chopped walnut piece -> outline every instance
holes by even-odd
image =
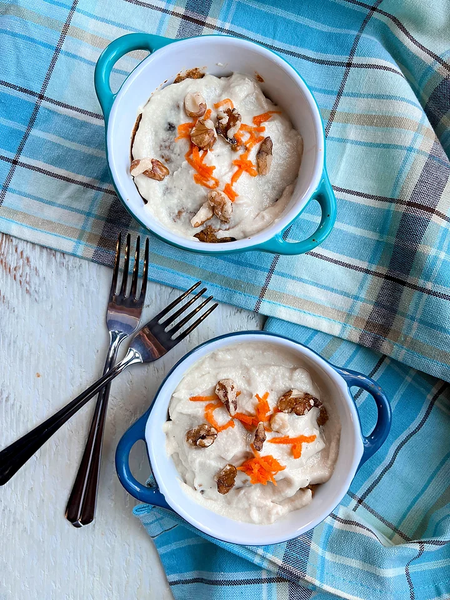
[[[169,173],[169,169],[158,160],[156,159],[145,158],[141,159],[133,160],[130,167],[130,172],[133,177],[135,177],[141,174],[145,175],[145,176],[158,181],[162,181]]]
[[[275,432],[283,434],[287,434],[290,428],[288,418],[286,414],[282,412],[278,412],[273,414],[270,420],[270,428]]]
[[[237,238],[229,237],[218,238],[216,234],[219,230],[216,229],[209,225],[206,228],[199,232],[194,235],[195,238],[199,239],[199,241],[209,243],[222,243],[234,241]]]
[[[223,379],[217,382],[215,389],[215,393],[224,405],[231,416],[234,416],[237,410],[237,392],[236,385],[232,379]]]
[[[273,146],[273,142],[269,136],[263,140],[257,153],[256,158],[257,168],[259,175],[266,175],[269,173],[273,157],[272,154]]]
[[[262,450],[263,446],[264,443],[266,439],[266,435],[265,431],[264,424],[263,422],[259,422],[256,428],[253,443],[254,448],[255,448],[258,452]]]
[[[218,432],[215,428],[208,424],[202,424],[186,432],[186,441],[192,446],[204,448],[211,446],[213,444],[217,437]]]
[[[195,67],[184,72],[180,72],[175,78],[173,83],[179,83],[185,80],[186,79],[200,79],[204,77],[205,73],[201,71],[198,67]]]
[[[299,416],[305,415],[311,408],[315,407],[320,409],[319,415],[317,421],[318,425],[321,426],[327,422],[328,418],[328,413],[320,400],[308,393],[295,390],[290,390],[279,398],[277,405],[279,410],[285,413],[293,413]]]
[[[211,190],[208,194],[208,201],[212,208],[215,216],[222,222],[229,223],[231,218],[233,209],[233,205],[229,198],[222,192],[218,190]]]
[[[216,474],[215,479],[217,483],[217,489],[220,494],[224,495],[228,493],[234,486],[237,473],[237,470],[235,466],[231,464],[228,464]]]
[[[322,426],[328,421],[329,417],[328,413],[326,409],[323,405],[320,405],[320,407],[319,416],[317,420],[317,425]]]
[[[217,138],[217,135],[213,123],[210,119],[202,120],[200,118],[191,130],[190,134],[190,138],[193,144],[202,149],[206,150],[210,150],[213,146]]]
[[[237,147],[238,142],[234,136],[238,131],[241,125],[241,116],[235,108],[228,108],[223,111],[218,111],[217,116],[217,123],[216,130],[218,134],[230,144]]]
[[[207,200],[200,208],[196,214],[191,220],[192,227],[196,228],[200,226],[213,217],[213,209]]]
[[[203,97],[198,91],[194,93],[187,93],[184,100],[184,108],[187,116],[193,118],[197,117],[202,117],[205,113],[207,109],[206,101]]]

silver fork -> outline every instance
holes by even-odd
[[[108,372],[76,398],[36,428],[0,452],[0,485],[4,485],[63,424],[114,378],[131,365],[141,363],[150,363],[163,356],[194,330],[219,305],[215,304],[204,311],[193,323],[189,324],[194,316],[213,299],[211,295],[177,323],[174,322],[205,292],[206,288],[201,290],[174,313],[168,316],[164,321],[160,322],[165,316],[191,293],[201,285],[200,280],[170,304],[136,333],[132,339],[126,356]],[[179,331],[188,325],[187,330]],[[178,337],[173,336],[179,332]]]
[[[121,235],[119,234],[117,242],[114,266],[106,319],[107,326],[110,338],[110,343],[103,374],[107,373],[115,362],[118,350],[122,342],[138,328],[146,294],[149,257],[149,239],[146,239],[145,246],[142,285],[138,295],[139,258],[140,252],[140,235],[136,241],[135,257],[129,296],[127,293],[130,257],[131,237],[128,233],[126,240],[122,280],[117,293],[120,266],[121,248]],[[74,484],[67,504],[65,516],[75,527],[81,527],[92,522],[95,516],[98,483],[100,471],[103,435],[110,390],[110,384],[106,384],[100,391],[96,405],[84,452]]]

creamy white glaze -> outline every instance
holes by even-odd
[[[215,217],[195,230],[189,222],[206,200],[208,189],[194,182],[193,178],[194,170],[184,158],[190,143],[187,138],[175,142],[178,125],[192,120],[186,116],[183,105],[186,94],[200,92],[212,110],[211,118],[216,123],[216,112],[212,105],[226,98],[230,98],[241,115],[243,123],[252,124],[253,117],[271,110],[282,110],[265,97],[257,82],[248,76],[235,73],[230,77],[220,78],[210,75],[197,80],[188,79],[156,91],[142,110],[142,118],[135,136],[132,151],[133,159],[152,158],[160,160],[169,168],[170,174],[162,182],[153,180],[143,175],[135,176],[135,182],[141,195],[147,200],[146,209],[161,223],[170,230],[182,236],[191,238],[207,225],[227,230],[217,236],[241,239],[250,236],[266,228],[279,219],[291,198],[300,165],[303,146],[302,138],[293,128],[285,114],[274,114],[269,121],[264,123],[265,131],[262,135],[271,137],[273,144],[273,159],[268,175],[252,177],[245,172],[233,187],[239,195],[234,203],[232,221],[226,226]],[[238,168],[231,163],[239,156],[220,136],[205,159],[205,164],[217,166],[213,175],[220,180],[220,191]],[[254,163],[259,144],[250,151],[249,159]]]
[[[166,435],[166,451],[173,459],[180,474],[180,483],[184,492],[209,509],[234,520],[258,523],[271,523],[283,515],[311,503],[312,493],[306,486],[326,482],[332,474],[338,453],[340,428],[337,412],[329,398],[320,398],[320,392],[294,352],[269,344],[241,343],[213,352],[194,365],[186,374],[174,392],[169,407],[170,420],[163,425]],[[189,401],[192,396],[213,394],[217,380],[232,378],[241,393],[238,398],[238,412],[254,414],[256,403],[255,394],[263,395],[266,391],[270,392],[268,403],[273,410],[279,397],[291,388],[307,392],[322,400],[329,414],[329,420],[322,428],[317,425],[319,409],[313,408],[304,416],[283,413],[282,417],[287,423],[287,428],[283,435],[294,437],[301,435],[316,435],[316,441],[303,444],[302,455],[297,459],[293,458],[290,445],[271,444],[267,441],[282,434],[267,431],[267,439],[260,454],[272,456],[287,467],[275,476],[278,485],[250,484],[248,475],[238,471],[235,487],[226,495],[219,494],[214,477],[228,462],[237,466],[252,455],[249,444],[254,440],[252,435],[235,419],[235,426],[219,433],[214,443],[208,448],[191,447],[186,441],[186,432],[205,422],[204,407],[206,403]],[[226,423],[231,418],[225,408],[219,408],[213,413],[219,425]]]

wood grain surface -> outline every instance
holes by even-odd
[[[124,432],[147,408],[164,376],[174,363],[191,348],[216,335],[239,330],[261,328],[262,322],[260,316],[222,304],[206,322],[168,355],[152,365],[133,367],[113,382],[104,443],[103,459],[96,519],[94,524],[76,530],[64,517],[65,506],[82,453],[93,407],[92,401],[68,422],[27,464],[8,484],[1,488],[0,551],[0,600],[76,600],[137,599],[166,600],[171,596],[153,543],[131,511],[137,502],[124,491],[114,471],[114,454],[117,443]],[[107,268],[0,234],[0,411],[1,419],[0,448],[7,445],[42,421],[74,397],[101,374],[108,343],[105,314],[112,272]],[[177,290],[150,283],[143,318],[148,319],[178,295]],[[133,450],[132,469],[143,482],[149,473],[142,443]]]

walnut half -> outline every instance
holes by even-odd
[[[192,129],[191,128],[190,138],[193,144],[202,149],[207,150],[211,150],[217,138],[217,136],[213,122],[209,119],[203,120],[199,119]]]
[[[320,409],[319,416],[317,420],[318,425],[321,426],[327,422],[328,418],[328,413],[320,400],[308,393],[293,389],[288,391],[279,398],[277,405],[279,410],[284,413],[293,413],[299,416],[307,414],[311,408],[316,407]]]
[[[266,439],[265,427],[263,422],[259,422],[256,428],[254,436],[253,445],[256,451],[261,451],[263,447],[263,445]]]
[[[193,118],[197,117],[202,117],[205,113],[207,109],[206,101],[203,97],[198,91],[194,93],[187,93],[184,100],[184,106],[187,116]]]
[[[212,445],[216,439],[218,434],[217,430],[209,424],[202,424],[186,432],[186,440],[190,445],[195,447],[206,448]]]
[[[217,114],[217,122],[216,131],[220,136],[237,150],[238,144],[235,135],[240,128],[242,119],[241,116],[235,108],[231,109],[229,108],[224,111],[219,111]]]
[[[210,190],[208,193],[208,201],[211,206],[215,216],[222,222],[229,223],[231,218],[233,209],[233,205],[229,198],[222,192],[218,190]]]
[[[225,495],[234,487],[237,474],[237,470],[235,466],[231,464],[228,464],[216,474],[215,479],[217,483],[217,489],[220,494]]]
[[[141,159],[133,160],[130,167],[130,172],[133,177],[135,177],[141,174],[145,175],[147,177],[158,181],[162,181],[169,173],[169,169],[162,163],[156,159],[145,158]]]
[[[271,166],[272,160],[273,143],[270,137],[268,135],[262,142],[256,156],[256,159],[258,174],[263,176],[268,174]]]
[[[236,385],[232,379],[223,379],[217,382],[215,389],[215,393],[224,405],[231,416],[234,416],[237,410],[237,392]]]

